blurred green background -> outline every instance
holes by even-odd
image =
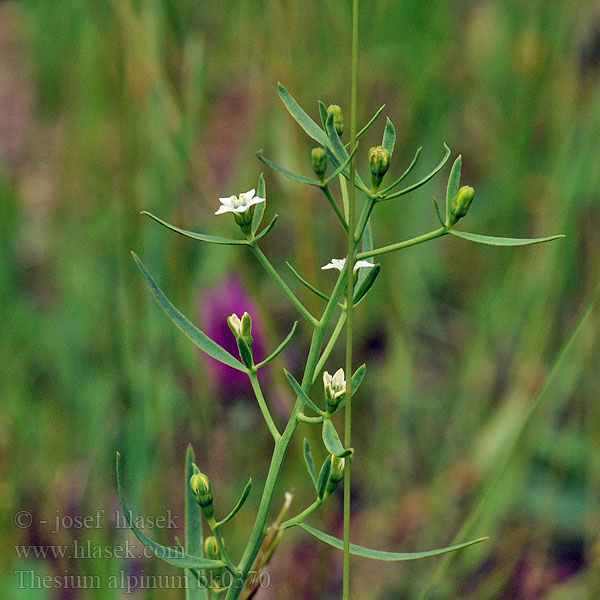
[[[213,480],[218,506],[227,511],[249,476],[263,483],[272,446],[250,391],[204,360],[154,305],[128,253],[134,248],[181,310],[211,332],[223,327],[218,305],[252,306],[265,347],[274,349],[296,318],[292,308],[243,248],[205,246],[166,231],[138,213],[145,208],[183,227],[220,235],[237,235],[233,219],[213,216],[219,197],[251,189],[263,167],[253,154],[260,148],[278,163],[310,176],[310,142],[276,98],[279,79],[315,118],[318,99],[344,106],[348,121],[350,3],[346,1],[32,0],[0,3],[0,295],[1,303],[0,534],[0,588],[3,598],[44,599],[183,598],[179,589],[107,589],[108,577],[181,573],[156,560],[110,558],[110,549],[137,540],[116,525],[115,449],[123,453],[128,501],[139,515],[174,514],[182,527],[183,461],[187,442],[193,442],[200,466]],[[414,180],[438,162],[444,142],[463,155],[463,180],[478,190],[463,230],[520,237],[566,233],[566,239],[546,245],[514,249],[488,247],[448,238],[382,258],[382,276],[357,313],[356,361],[367,361],[367,376],[355,405],[353,540],[377,548],[411,552],[447,545],[471,517],[470,536],[490,535],[490,541],[451,557],[396,565],[353,560],[354,599],[414,599],[431,583],[426,599],[594,599],[600,597],[600,389],[599,312],[593,308],[557,365],[557,358],[591,301],[599,279],[600,175],[600,6],[597,2],[380,0],[360,3],[359,118],[363,124],[383,102],[399,133],[391,172],[399,175],[419,145],[425,146]],[[287,259],[322,289],[332,285],[332,274],[318,270],[333,256],[343,256],[344,243],[324,197],[267,171],[268,217],[279,212],[279,222],[263,249],[283,271]],[[272,584],[259,598],[340,598],[342,554],[290,529],[270,566]],[[448,168],[416,193],[377,208],[373,226],[376,243],[392,243],[436,227],[432,196],[443,197]],[[272,366],[264,385],[280,424],[294,401],[282,378],[283,365],[298,373],[310,333],[303,322],[292,347]],[[311,485],[301,460],[302,436],[310,437],[322,461],[318,433],[302,425],[290,451],[278,493],[293,491],[295,512],[311,501]],[[101,589],[28,589],[29,574],[100,576]],[[257,489],[224,534],[232,555],[240,556],[260,496]],[[73,546],[75,542],[103,549],[102,556],[25,558],[16,547]],[[331,533],[341,535],[341,494],[336,494],[310,522]],[[365,173],[367,148],[380,140],[383,117],[362,144],[357,166]],[[505,455],[551,373],[538,407],[508,460]],[[101,511],[100,527],[70,527],[70,520]],[[147,530],[158,541],[172,545],[176,529]],[[31,514],[31,527],[14,526],[19,509]],[[331,372],[344,360],[340,346],[327,364]],[[297,291],[316,312],[321,300]]]

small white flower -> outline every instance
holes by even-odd
[[[215,214],[223,214],[229,212],[238,213],[245,213],[254,205],[265,201],[265,199],[255,195],[255,189],[252,189],[247,192],[240,194],[239,197],[234,195],[226,198],[219,198],[221,205]]]
[[[344,267],[346,261],[345,257],[341,259],[332,259],[331,262],[321,267],[322,270],[335,269],[342,271]],[[354,265],[354,271],[356,271],[360,268],[370,268],[374,266],[373,264],[365,260],[357,260]]]
[[[344,371],[341,367],[331,376],[326,370],[323,374],[323,381],[326,401],[329,411],[333,412],[345,395],[346,391],[346,384]]]

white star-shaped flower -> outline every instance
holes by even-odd
[[[335,269],[342,271],[344,267],[346,261],[345,257],[341,259],[332,259],[331,262],[321,267],[322,270]],[[357,260],[354,265],[354,271],[356,271],[360,268],[371,268],[375,265],[365,260]]]
[[[238,213],[238,214],[247,212],[251,206],[265,201],[265,199],[255,195],[255,189],[248,190],[248,192],[224,198],[219,198],[221,205],[215,213],[217,215],[229,212]]]

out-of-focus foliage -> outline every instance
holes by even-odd
[[[98,558],[19,558],[14,545],[90,544],[90,548],[121,547],[129,533],[114,526],[118,503],[113,465],[115,448],[124,452],[130,504],[143,514],[160,515],[171,509],[183,528],[183,458],[188,440],[194,444],[198,461],[214,482],[216,503],[253,477],[260,488],[270,453],[270,437],[243,382],[231,381],[202,359],[152,303],[128,253],[135,248],[179,307],[217,335],[227,336],[226,315],[250,309],[269,348],[288,332],[296,315],[243,248],[215,248],[175,236],[138,214],[143,208],[187,228],[229,237],[236,228],[227,218],[213,216],[218,197],[250,189],[264,166],[253,156],[257,149],[295,171],[311,175],[310,143],[280,105],[275,88],[279,79],[317,117],[317,99],[348,108],[350,11],[347,2],[140,0],[0,2],[0,294],[2,310],[0,455],[1,565],[3,598],[122,598],[123,589],[107,589],[108,578],[172,573],[156,560]],[[565,232],[566,240],[531,248],[497,249],[448,238],[384,258],[376,289],[357,310],[357,364],[366,361],[369,369],[356,401],[354,540],[368,546],[403,551],[432,548],[449,542],[477,504],[598,283],[600,212],[600,7],[592,2],[380,0],[362,3],[358,117],[364,123],[383,102],[396,125],[397,139],[391,172],[397,174],[423,144],[418,175],[437,162],[444,142],[463,155],[463,181],[478,191],[468,216],[469,230],[520,238]],[[502,479],[488,498],[472,533],[492,537],[488,543],[455,556],[427,599],[590,599],[599,597],[600,438],[599,317],[595,310],[570,347]],[[269,208],[281,218],[264,246],[282,267],[285,258],[324,290],[330,280],[318,268],[343,252],[343,240],[334,233],[334,218],[322,197],[268,171]],[[272,586],[263,597],[339,598],[341,554],[292,529],[285,536],[271,566]],[[353,597],[368,598],[416,598],[443,559],[404,565],[378,565],[355,559]],[[437,224],[431,196],[443,197],[444,176],[411,195],[376,208],[374,239],[387,243],[426,231]],[[293,400],[283,378],[283,364],[293,371],[303,359],[307,330],[300,326],[296,346],[271,365],[266,387],[276,414],[287,414]],[[42,574],[100,576],[101,589],[16,590],[19,569]],[[296,510],[305,506],[311,494],[299,436],[279,486],[294,493]],[[234,557],[244,543],[259,496],[254,491],[226,539]],[[98,528],[56,527],[55,517],[93,515],[106,510]],[[323,530],[340,534],[341,507],[332,501],[320,512]],[[360,144],[358,166],[367,172],[367,149],[381,138],[375,127]],[[136,598],[182,598],[182,589],[146,589]],[[27,510],[35,521],[29,529],[14,527],[16,510]],[[180,532],[166,528],[152,536],[169,545]],[[375,428],[361,429],[361,411],[375,421]],[[335,352],[327,368],[333,373],[343,357]]]

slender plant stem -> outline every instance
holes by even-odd
[[[350,190],[348,206],[348,243],[346,263],[347,290],[346,299],[346,317],[347,321],[346,334],[346,397],[344,442],[346,449],[351,446],[352,365],[353,333],[353,322],[354,270],[356,243],[354,235],[355,221],[355,184],[356,174],[354,159],[350,164]],[[350,460],[347,460],[344,475],[344,528],[343,561],[343,600],[350,600],[350,540],[351,494]],[[356,143],[357,99],[358,30],[358,12],[359,4],[358,0],[353,0],[352,33],[351,103],[351,147],[355,147]]]
[[[259,383],[257,374],[251,371],[249,374],[250,381],[258,403],[268,428],[276,443],[282,437],[274,422],[267,405]]]
[[[318,323],[316,319],[300,301],[287,285],[264,254],[256,242],[248,244],[259,261],[275,282],[289,299],[294,306],[298,311],[314,328]]]
[[[320,187],[328,200],[334,211],[343,228],[346,233],[348,232],[348,225],[345,218],[340,209],[331,191],[327,185]]]
[[[442,236],[448,233],[447,229],[444,227],[440,227],[439,229],[408,240],[369,251],[361,252],[356,255],[356,259],[359,260],[391,252],[422,243]]]
[[[283,524],[283,528],[286,529],[304,521],[307,516],[308,516],[323,504],[323,499],[317,498],[312,504],[294,518],[290,519]]]
[[[314,384],[318,375],[322,370],[336,343],[346,321],[346,311],[344,310],[340,315],[333,332],[320,358],[315,371],[313,382]]]

